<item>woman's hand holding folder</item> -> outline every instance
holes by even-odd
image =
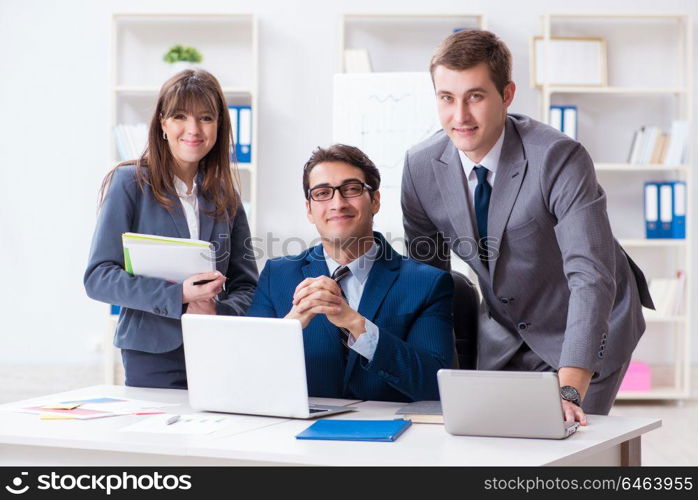
[[[221,292],[226,281],[226,277],[218,271],[211,271],[213,272],[202,273],[194,275],[186,279],[183,283],[183,295],[182,302],[185,304],[204,301],[209,301]],[[200,281],[208,281],[207,283],[198,285],[194,283]]]

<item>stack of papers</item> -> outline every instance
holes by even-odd
[[[52,402],[35,406],[19,408],[17,412],[39,415],[42,420],[84,420],[125,415],[151,415],[164,413],[163,408],[177,405],[158,402],[123,398],[99,397],[87,399],[70,401]]]
[[[124,233],[122,237],[125,267],[127,272],[133,275],[158,278],[179,283],[196,274],[215,271],[216,258],[214,246],[209,242],[199,240],[176,238],[134,233]]]
[[[402,418],[410,420],[414,423],[430,423],[443,424],[443,418],[441,402],[439,401],[430,401],[420,401],[411,403],[396,410],[395,414]]]

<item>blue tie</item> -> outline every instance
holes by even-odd
[[[339,338],[342,345],[343,355],[344,353],[345,359],[348,355],[348,341],[351,334],[349,330],[339,327]],[[331,277],[335,282],[339,283],[345,277],[351,273],[350,269],[346,266],[340,266],[336,268]],[[342,291],[342,296],[345,297],[343,290]],[[340,287],[341,290],[341,284]]]
[[[474,194],[474,203],[478,230],[480,238],[478,246],[480,259],[485,263],[487,255],[487,243],[488,211],[492,188],[487,181],[487,175],[490,171],[486,168],[481,166],[474,167],[478,182]]]

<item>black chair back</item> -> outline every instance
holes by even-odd
[[[479,294],[474,284],[462,273],[455,271],[451,271],[454,284],[453,317],[456,354],[453,368],[468,369],[475,369],[477,356],[477,336],[479,305]]]

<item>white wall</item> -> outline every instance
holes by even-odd
[[[117,1],[62,0],[54,2],[35,0],[0,0],[0,46],[5,47],[0,82],[0,261],[2,265],[0,293],[0,363],[85,363],[98,361],[97,345],[105,327],[106,305],[90,301],[83,292],[82,279],[95,218],[97,190],[109,162],[107,127],[110,18],[113,12],[252,12],[258,14],[260,30],[259,167],[259,234],[273,233],[275,237],[315,237],[304,216],[300,169],[313,147],[330,143],[332,75],[337,66],[339,15],[343,12],[427,12],[424,3],[399,0],[373,0],[288,2],[280,0],[233,1],[198,0],[195,5],[185,0]],[[548,0],[527,1],[431,0],[427,9],[436,12],[482,12],[487,16],[488,28],[502,36],[514,55],[514,78],[519,82],[517,98],[512,111],[538,116],[538,93],[528,86],[528,37],[540,33],[540,15],[547,12],[659,12],[655,0],[587,0],[583,3]],[[663,0],[660,12],[698,14],[698,5],[688,0]],[[698,359],[698,338],[693,343],[694,359]]]

